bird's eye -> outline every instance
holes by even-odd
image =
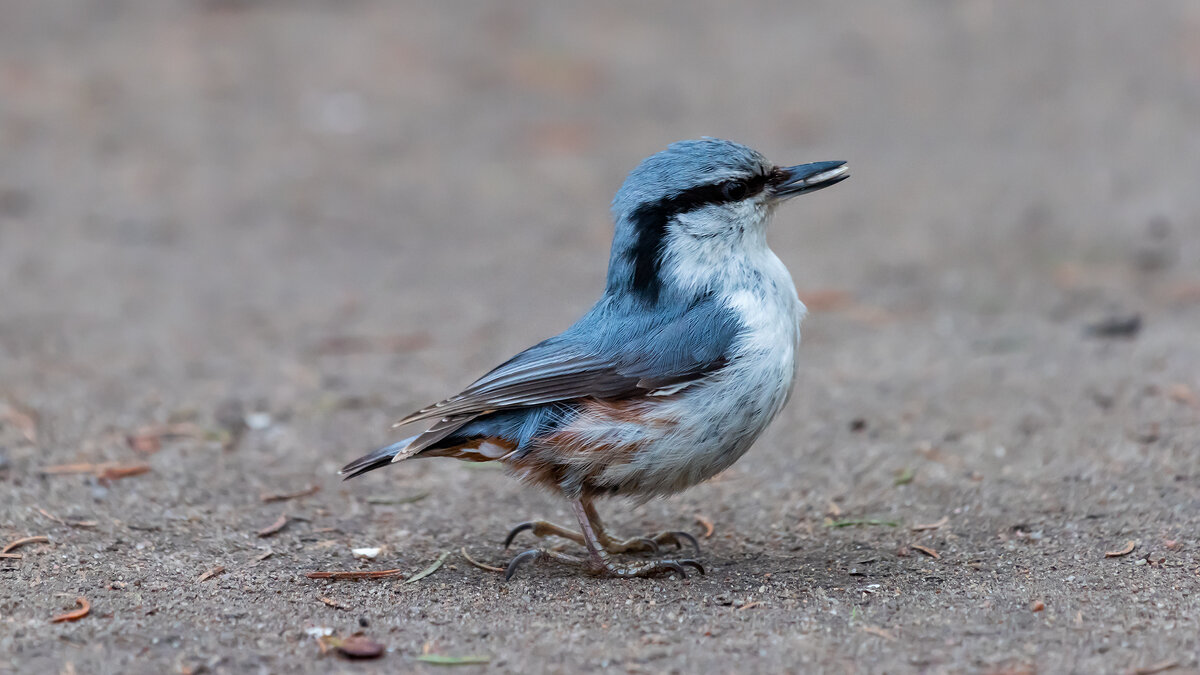
[[[737,180],[723,182],[720,186],[722,196],[727,200],[734,201],[740,200],[746,197],[748,192],[748,185],[743,181]]]

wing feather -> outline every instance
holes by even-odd
[[[625,314],[620,318],[603,312],[602,305],[565,333],[545,341],[519,354],[474,382],[459,394],[412,413],[393,425],[399,426],[424,419],[439,418],[439,422],[413,444],[422,444],[425,436],[443,434],[448,427],[457,428],[480,415],[502,410],[583,398],[618,399],[684,384],[713,373],[727,363],[732,344],[741,327],[735,316],[707,296],[670,319],[657,313]]]

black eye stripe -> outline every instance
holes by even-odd
[[[747,179],[731,179],[727,181],[695,187],[660,201],[656,206],[658,210],[673,214],[685,213],[705,206],[737,201],[759,194],[767,186],[768,176],[755,175]],[[725,188],[734,181],[745,184],[745,191],[730,191]]]

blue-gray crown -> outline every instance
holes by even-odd
[[[707,137],[697,140],[689,140],[673,143],[668,148],[645,159],[629,175],[617,193],[612,204],[613,217],[618,222],[632,214],[638,207],[675,196],[693,188],[716,184],[728,179],[764,174],[772,169],[772,165],[759,152],[740,144],[725,140]]]
[[[645,159],[629,175],[617,193],[612,205],[615,227],[607,284],[609,293],[628,291],[650,302],[657,301],[662,287],[659,271],[662,249],[669,219],[678,213],[708,204],[744,198],[747,184],[759,190],[774,167],[760,153],[743,145],[729,141],[709,137],[673,143],[668,148]]]

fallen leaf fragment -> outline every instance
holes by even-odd
[[[447,551],[442,553],[436,561],[428,567],[409,578],[405,580],[405,584],[413,583],[422,579],[436,572],[443,564],[451,552]]]
[[[490,657],[478,655],[466,656],[452,656],[433,654],[423,654],[416,657],[417,661],[434,665],[450,666],[486,664],[490,662]]]
[[[280,516],[278,520],[273,523],[269,526],[260,530],[256,533],[258,537],[265,538],[273,535],[279,532],[286,527],[290,520],[289,516],[285,514]]]
[[[1043,601],[1038,600],[1033,602],[1030,607],[1031,611],[1035,613],[1043,611],[1045,609],[1045,605]]]
[[[1179,664],[1174,660],[1163,661],[1149,666],[1136,668],[1129,672],[1133,675],[1152,675],[1176,668]]]
[[[320,486],[314,484],[302,490],[290,493],[264,494],[260,495],[260,500],[265,503],[269,503],[294,499],[311,495],[319,491]]]
[[[393,570],[371,571],[311,572],[306,574],[306,578],[315,579],[350,580],[376,579],[403,576],[405,572],[400,569],[391,569]]]
[[[506,570],[502,568],[485,564],[474,559],[467,553],[465,546],[460,549],[460,554],[472,565],[478,568],[493,572],[502,573]]]
[[[712,536],[715,530],[714,522],[700,514],[696,514],[694,518],[696,522],[706,529],[701,538],[709,539]]]
[[[864,625],[861,629],[863,632],[883,638],[889,641],[895,641],[896,637],[889,631],[879,627],[868,625]]]
[[[355,634],[341,640],[335,647],[339,655],[352,659],[371,659],[381,657],[385,650],[385,646],[370,639],[363,635]]]
[[[950,522],[948,516],[944,516],[934,523],[918,524],[912,526],[910,530],[917,532],[938,529]]]
[[[38,535],[21,538],[13,541],[4,546],[3,549],[0,549],[0,553],[7,554],[16,549],[27,544],[42,543],[49,543],[50,541],[47,536]]]
[[[350,608],[330,598],[322,596],[318,599],[326,605],[332,608],[343,610],[349,610]]]
[[[1109,551],[1104,554],[1106,558],[1125,556],[1133,552],[1137,545],[1136,540],[1130,540],[1121,550]]]
[[[893,482],[893,486],[899,486],[906,485],[912,482],[915,477],[915,471],[910,468],[905,468],[898,472]]]
[[[196,579],[197,583],[203,582],[224,572],[226,568],[222,566],[215,566],[202,574]]]
[[[101,481],[113,481],[146,473],[150,471],[151,467],[146,464],[135,464],[137,465],[110,466],[97,473],[97,478]]]
[[[54,617],[49,621],[52,623],[73,622],[83,618],[89,614],[90,610],[90,603],[85,597],[78,597],[75,602],[79,605],[79,609],[60,615]]]
[[[911,548],[921,552],[935,559],[940,559],[940,554],[935,550],[931,548],[920,545],[912,544]]]

